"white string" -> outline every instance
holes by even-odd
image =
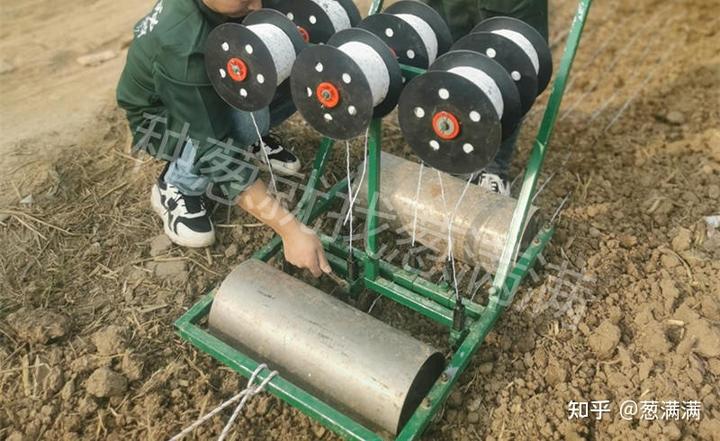
[[[254,115],[251,111],[250,113],[251,119],[255,128],[263,155],[264,160],[269,170],[270,175],[271,179],[271,191],[277,195],[277,186],[272,166],[270,162],[269,157],[265,148],[266,146],[264,142]]]
[[[349,250],[350,256],[353,256],[353,208],[354,202],[352,186],[351,178],[350,163],[350,142],[346,140],[346,162],[347,180],[348,194],[349,206],[348,210],[349,224]]]
[[[272,24],[264,23],[247,26],[247,28],[257,36],[267,46],[274,64],[277,75],[277,87],[290,76],[293,65],[296,58],[296,52],[291,39],[282,29]]]
[[[399,18],[411,26],[421,38],[428,54],[428,63],[429,65],[433,63],[437,57],[439,49],[439,43],[436,35],[431,26],[421,18],[417,16],[409,14],[395,14],[395,16]]]
[[[267,368],[267,364],[260,364],[253,373],[248,381],[247,388],[228,400],[222,403],[206,415],[200,418],[195,422],[173,437],[168,441],[178,441],[193,431],[198,427],[240,399],[242,401],[235,410],[231,423],[235,419],[247,400],[251,397],[261,392],[266,386],[278,373],[277,371],[272,371],[261,384],[256,387],[252,387],[256,378],[263,369]],[[227,434],[224,429],[220,439],[221,441]],[[229,424],[225,427],[228,428]]]
[[[492,33],[500,35],[510,40],[522,49],[531,61],[536,74],[538,74],[540,66],[539,63],[539,57],[535,48],[529,40],[525,36],[518,32],[507,29],[492,30]]]
[[[370,87],[374,107],[380,104],[388,95],[390,88],[390,76],[388,68],[380,54],[370,46],[364,43],[356,41],[351,41],[338,47],[338,49],[348,55],[357,65],[365,77]]]
[[[364,149],[363,164],[362,168],[361,177],[356,191],[353,198],[351,200],[351,206],[354,206],[359,195],[365,178],[367,167],[368,148],[368,144],[369,132],[370,128],[368,126],[365,136]],[[343,225],[347,224],[349,220],[349,212],[344,219]]]
[[[263,391],[266,386],[278,373],[277,371],[272,371],[265,379],[262,383],[253,388],[252,381],[249,381],[247,387],[248,393],[244,396],[228,421],[217,441],[224,441],[231,429],[240,412],[246,403],[248,399]]]
[[[470,81],[478,87],[488,98],[491,102],[499,118],[502,118],[504,111],[504,102],[501,90],[493,78],[482,70],[467,66],[459,66],[448,70],[448,72],[458,75]]]
[[[414,247],[416,243],[416,237],[417,225],[418,213],[419,197],[420,193],[423,174],[424,166],[424,162],[421,162],[419,172],[418,182],[417,185],[414,206],[414,215],[412,231],[412,246]]]
[[[459,284],[458,284],[453,247],[452,231],[455,215],[461,203],[464,198],[469,187],[476,175],[473,172],[470,176],[458,200],[451,213],[448,213],[448,248],[447,252],[451,263],[454,286],[455,289],[456,301],[459,297]],[[439,170],[436,170],[439,180],[444,211],[447,213],[447,206],[442,176]]]
[[[455,270],[454,259],[452,239],[450,228],[450,226],[453,220],[452,218],[452,214],[448,212],[442,176],[439,170],[436,170],[439,181],[440,188],[441,192],[441,197],[443,205],[443,209],[444,213],[447,213],[448,221],[448,248],[447,250],[448,258],[451,262],[451,264],[453,271],[453,277]],[[455,291],[456,297],[458,294],[457,287]]]

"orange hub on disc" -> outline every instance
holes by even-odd
[[[244,81],[247,77],[248,71],[247,66],[244,61],[238,58],[231,58],[227,64],[227,71],[229,76],[235,81],[239,82]]]
[[[332,84],[328,82],[324,82],[319,84],[316,91],[316,95],[318,100],[324,107],[329,108],[333,108],[338,105],[340,100],[340,96],[339,92],[336,87]]]
[[[460,124],[457,118],[452,113],[444,111],[440,111],[433,116],[432,122],[434,131],[437,136],[444,140],[451,140],[456,138],[460,132]]]

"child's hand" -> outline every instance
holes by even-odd
[[[310,271],[315,278],[320,277],[323,273],[330,274],[332,270],[327,260],[321,243],[315,232],[298,222],[297,221],[295,226],[287,229],[287,232],[282,236],[284,247],[284,253],[286,261],[293,265]]]

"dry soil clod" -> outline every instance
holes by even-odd
[[[15,331],[19,339],[24,342],[45,344],[54,339],[63,337],[68,333],[70,326],[69,320],[66,316],[44,309],[27,309],[23,308],[7,316],[7,320],[10,325]]]
[[[86,382],[86,390],[91,395],[99,398],[103,398],[123,395],[127,389],[128,383],[126,378],[122,375],[106,367],[101,367],[93,372]]]
[[[588,340],[588,344],[593,352],[596,354],[599,359],[607,359],[612,356],[620,340],[622,334],[620,328],[611,322],[609,321],[604,321],[591,335]]]

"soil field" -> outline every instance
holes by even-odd
[[[715,220],[720,213],[720,23],[717,1],[595,0],[541,179],[546,185],[536,203],[550,216],[569,195],[556,220],[557,234],[535,272],[473,360],[437,421],[426,431],[426,440],[647,440],[720,440],[720,227]],[[244,387],[245,380],[175,336],[172,322],[270,238],[272,233],[238,209],[217,208],[218,243],[208,250],[192,251],[172,246],[160,235],[162,224],[149,205],[149,192],[162,164],[130,153],[125,119],[112,100],[133,22],[152,6],[150,1],[23,2],[0,7],[0,370],[0,440],[165,440]],[[247,404],[230,438],[237,440],[332,440],[338,438],[281,401],[262,393]],[[446,350],[442,331],[382,299],[371,313]],[[319,138],[297,115],[281,129],[309,171]],[[576,5],[570,0],[551,1],[551,40],[557,65]],[[520,174],[543,113],[546,92],[526,122],[512,172]],[[610,411],[601,418],[570,419],[569,402],[610,401]],[[618,406],[627,400],[658,405],[657,418],[621,418]],[[389,151],[414,159],[403,142],[393,115],[385,125]],[[216,439],[229,415],[223,414],[195,431],[191,439]],[[344,151],[334,152],[332,178],[344,178]],[[82,65],[77,57],[104,53],[102,63]],[[683,405],[677,418],[665,413],[673,400]],[[353,144],[353,162],[362,160],[362,144]],[[700,409],[699,420],[687,415],[691,402]]]

